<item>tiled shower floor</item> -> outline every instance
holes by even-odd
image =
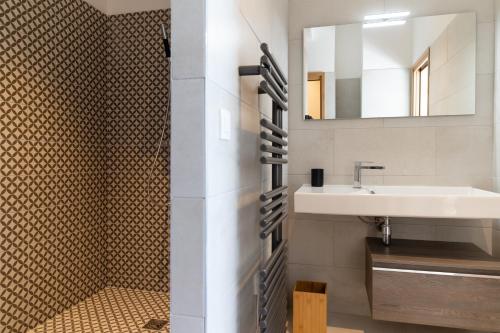
[[[26,333],[134,333],[169,332],[168,326],[159,331],[155,331],[143,329],[144,325],[151,319],[169,320],[169,299],[168,294],[121,288],[106,288],[87,299],[58,315],[54,318],[35,328]]]

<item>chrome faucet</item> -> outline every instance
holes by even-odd
[[[383,166],[378,166],[372,165],[368,166],[363,164],[366,163],[374,163],[372,162],[367,162],[357,161],[355,162],[354,175],[354,183],[353,188],[358,188],[356,189],[362,188],[361,179],[361,174],[362,170],[383,170],[386,168]]]

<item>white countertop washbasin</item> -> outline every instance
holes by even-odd
[[[500,218],[500,194],[469,187],[402,186],[365,186],[361,189],[355,189],[349,185],[327,185],[321,188],[316,188],[304,184],[295,194],[294,203],[295,213],[305,213],[335,215],[373,216],[406,217],[444,218],[477,219],[495,219]]]

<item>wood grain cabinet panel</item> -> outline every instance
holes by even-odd
[[[379,239],[368,238],[366,243],[367,265],[366,283],[373,319],[398,322],[493,332],[500,332],[500,261],[490,256],[472,244],[460,243],[396,240],[390,248],[384,247]]]

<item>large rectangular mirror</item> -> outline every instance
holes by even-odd
[[[475,114],[476,52],[476,13],[463,13],[398,20],[388,20],[368,23],[308,28],[304,30],[304,119],[309,120],[402,117],[419,117]]]

